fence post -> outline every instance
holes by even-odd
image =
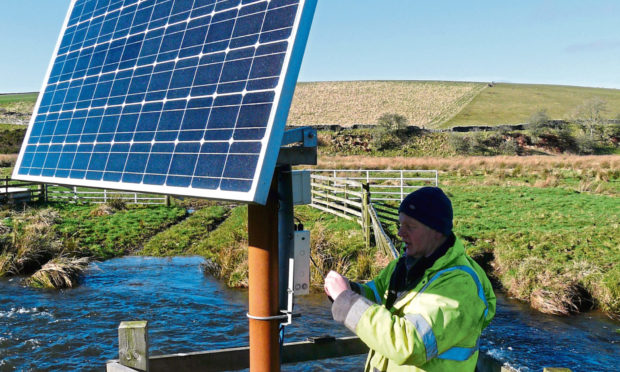
[[[103,195],[104,203],[107,203],[107,189],[104,189],[103,191]]]
[[[344,212],[345,216],[347,214],[348,202],[348,185],[346,182],[344,185],[344,203],[343,203],[345,208],[343,212]]]
[[[119,342],[119,363],[124,366],[138,370],[148,372],[149,367],[148,364],[148,325],[147,321],[124,321],[120,323],[118,330]]]
[[[362,217],[364,236],[365,243],[366,249],[370,249],[371,231],[370,233],[371,225],[369,208],[370,202],[370,190],[369,183],[362,183]]]
[[[38,191],[39,196],[38,199],[39,202],[46,202],[46,193],[45,184],[39,184],[38,189],[39,193]]]
[[[404,175],[403,174],[403,170],[400,170],[400,200],[402,201],[404,198],[404,191],[403,187],[404,187],[403,183],[403,179]]]
[[[165,205],[166,207],[170,207],[171,205],[171,199],[170,195],[166,195],[165,198]]]
[[[434,171],[435,175],[435,187],[438,187],[438,170],[436,170]]]
[[[77,205],[78,202],[78,199],[77,188],[75,185],[73,188],[73,195],[74,201]]]

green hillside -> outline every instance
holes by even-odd
[[[446,128],[457,126],[484,125],[515,124],[526,123],[532,114],[541,110],[546,110],[549,119],[558,119],[571,120],[579,106],[594,98],[598,98],[605,102],[606,112],[603,112],[603,116],[611,119],[620,115],[620,90],[614,89],[591,88],[568,86],[509,84],[496,84],[483,90],[465,107],[452,119],[440,124],[439,127]]]
[[[326,82],[298,83],[288,119],[288,125],[309,125],[334,124],[344,126],[359,124],[376,124],[379,117],[385,113],[403,115],[410,125],[429,128],[447,128],[458,126],[515,124],[527,123],[532,114],[544,109],[550,119],[572,120],[579,106],[594,98],[601,100],[604,106],[603,118],[614,119],[620,117],[620,90],[566,86],[514,84],[501,83],[490,86],[486,83],[426,81],[351,81],[347,82]],[[37,93],[0,95],[0,123],[27,122],[36,101]]]

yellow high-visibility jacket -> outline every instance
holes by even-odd
[[[482,268],[465,253],[462,242],[456,238],[454,245],[426,271],[414,289],[399,295],[390,310],[385,307],[389,282],[398,260],[393,261],[372,281],[361,285],[361,295],[351,290],[344,291],[337,297],[332,306],[334,319],[343,323],[361,339],[370,349],[365,371],[474,371],[478,356],[479,339],[481,332],[495,316],[496,298],[489,281]]]

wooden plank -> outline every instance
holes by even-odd
[[[333,208],[345,213],[356,216],[357,217],[362,218],[362,213],[361,211],[352,209],[347,207],[340,204],[330,202],[326,200],[322,199],[313,198],[313,203],[319,203],[327,207]]]
[[[311,174],[311,179],[314,179],[336,183],[340,183],[347,184],[361,189],[362,185],[360,182],[349,180],[345,178],[337,178],[324,176],[320,176],[315,174]]]
[[[347,199],[333,195],[334,194],[328,194],[317,191],[312,191],[312,195],[317,195],[330,200],[339,201],[348,205],[354,206],[359,208],[361,209],[363,205],[362,202],[358,202]]]
[[[135,372],[138,371],[134,369],[129,367],[124,366],[117,361],[111,361],[106,364],[106,372]]]
[[[327,185],[323,184],[311,183],[311,187],[314,189],[317,188],[335,192],[338,193],[344,194],[344,189],[342,188]],[[362,193],[353,191],[347,190],[347,194],[349,194],[358,197],[360,200],[362,197]]]
[[[183,372],[205,371],[206,372],[225,371],[245,369],[249,367],[249,347],[241,347],[201,352],[156,356],[150,357],[150,372],[162,372],[166,371]],[[282,353],[282,363],[296,363],[331,358],[363,354],[368,353],[368,348],[356,337],[346,337],[342,338],[327,338],[316,342],[306,341],[288,343],[283,346]]]
[[[148,325],[147,321],[125,321],[120,324],[118,329],[119,345],[119,360],[122,365],[141,371],[149,371],[148,342]]]
[[[356,220],[351,216],[349,216],[338,212],[320,205],[316,204],[314,202],[309,205],[311,206],[318,209],[326,212],[331,213],[340,217],[344,218],[348,220]]]

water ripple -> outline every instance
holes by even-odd
[[[224,284],[203,275],[199,268],[202,259],[195,257],[163,258],[127,257],[92,264],[81,286],[74,289],[57,292],[22,287],[19,280],[0,279],[0,371],[63,370],[98,371],[103,369],[106,361],[117,357],[117,326],[123,320],[148,320],[152,355],[196,351],[248,345],[248,324],[246,316],[248,300],[247,291],[227,289]],[[525,372],[540,370],[550,364],[581,370],[613,371],[620,353],[618,325],[596,314],[569,318],[552,317],[533,312],[527,306],[499,297],[497,318],[483,334],[482,351],[507,362]],[[285,329],[285,340],[289,342],[327,334],[338,337],[352,335],[346,328],[335,325],[331,319],[330,304],[323,295],[300,297],[296,308],[303,316]],[[359,370],[365,361],[365,355],[316,362],[282,366],[282,371],[314,371],[321,370],[340,371]]]

